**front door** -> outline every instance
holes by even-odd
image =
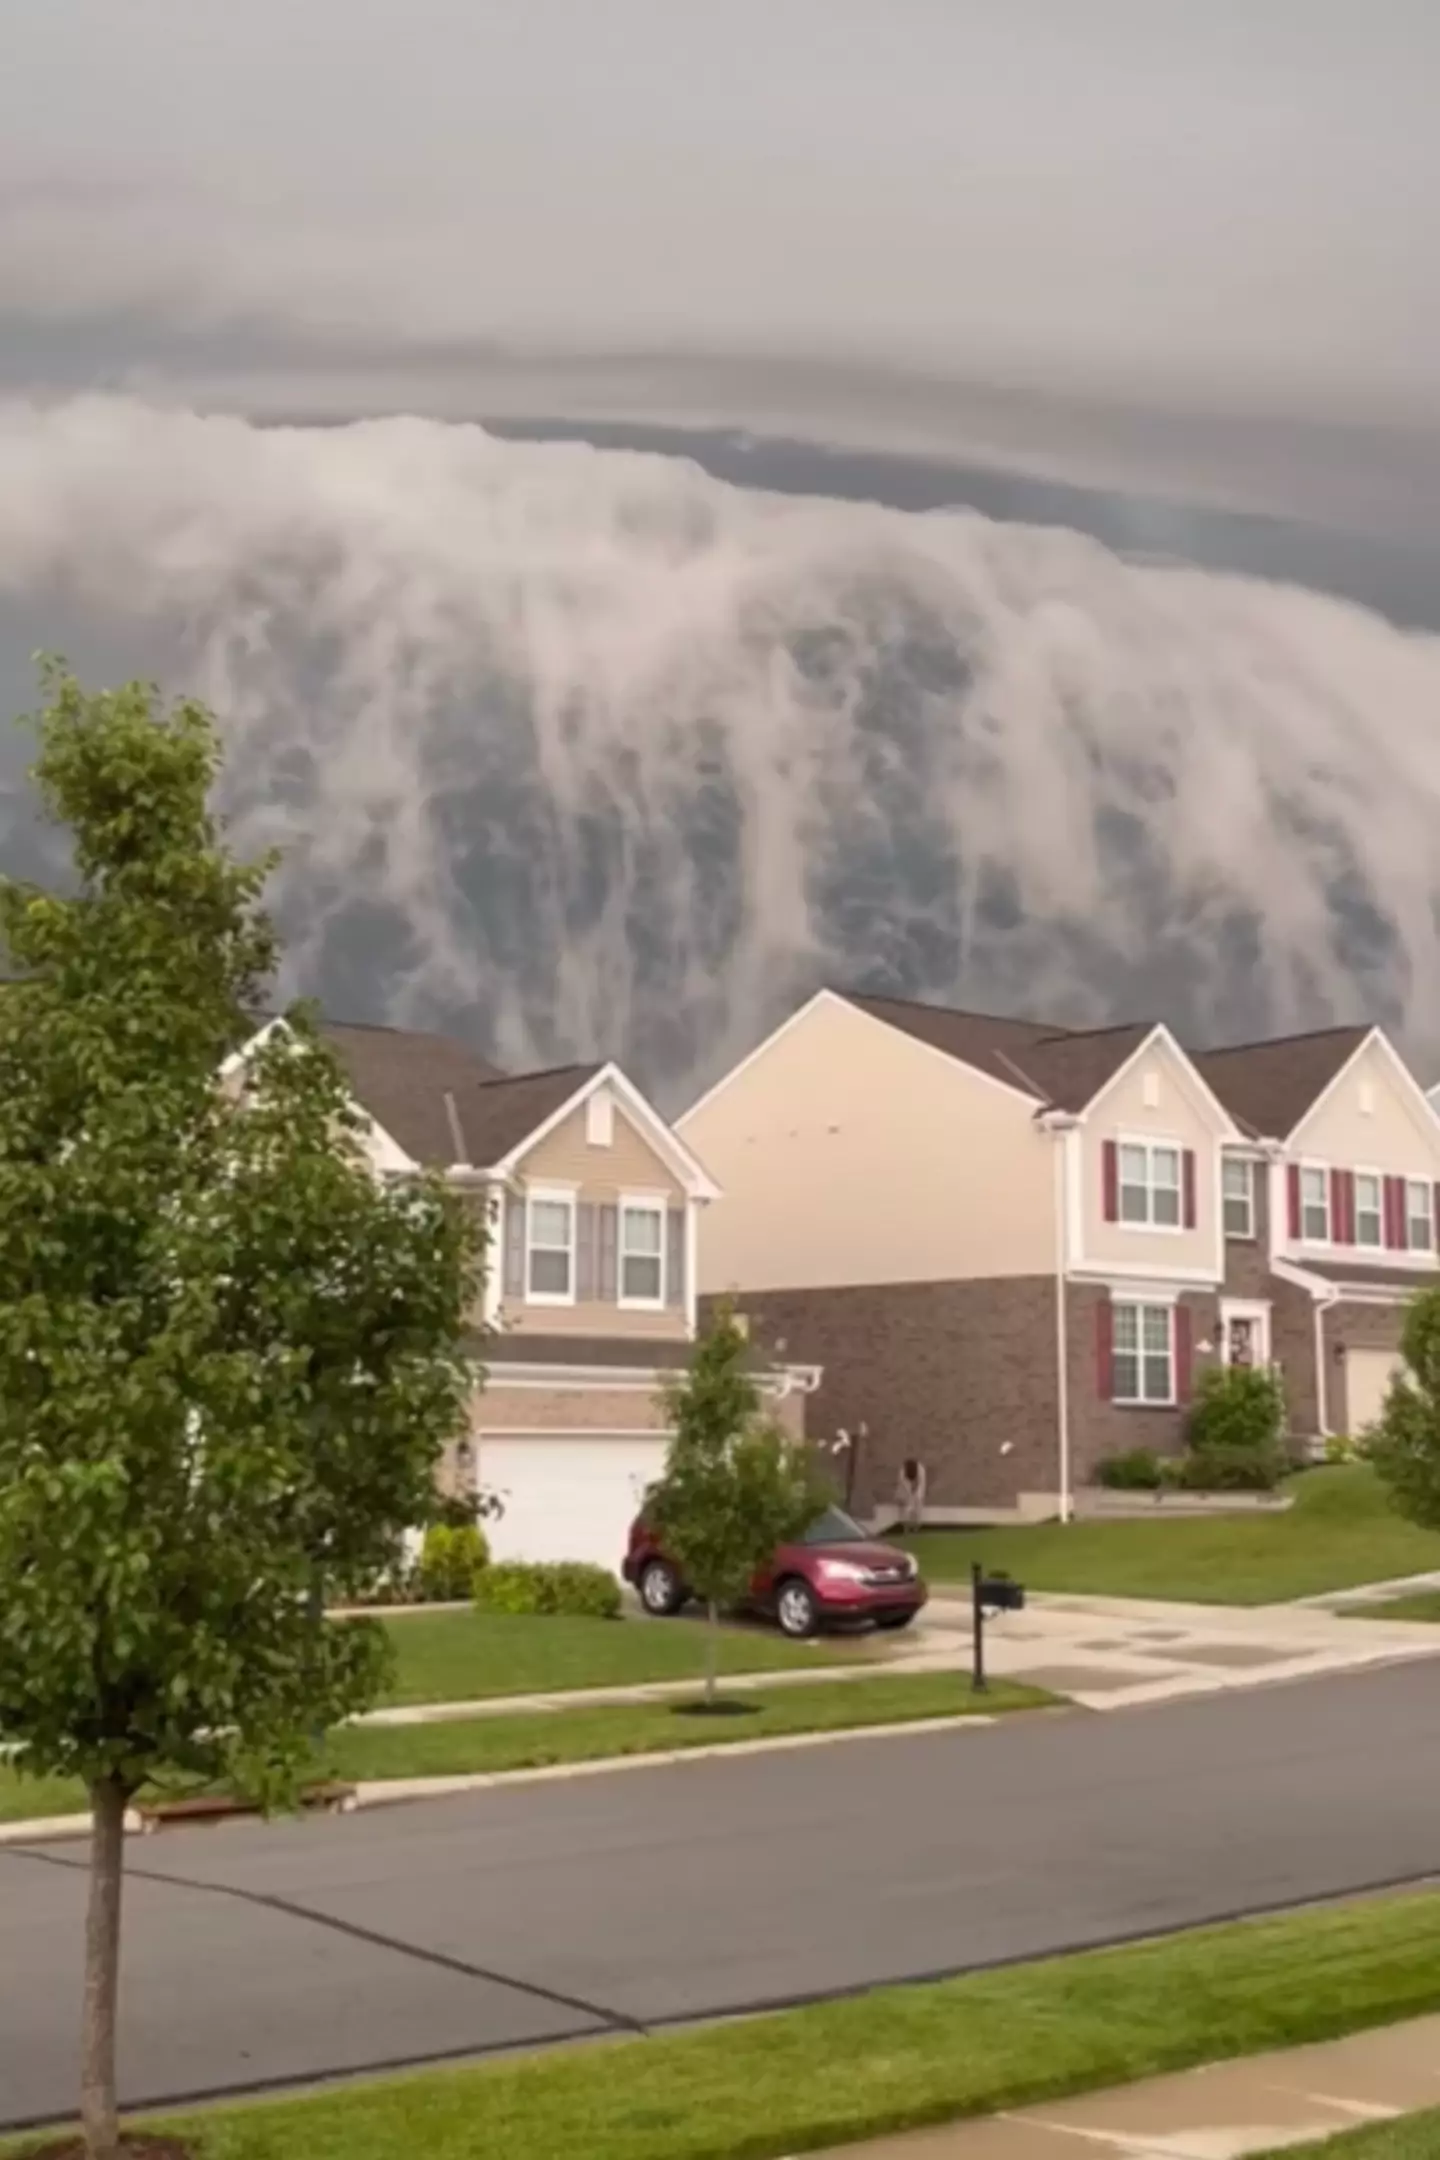
[[[1225,1364],[1248,1367],[1268,1366],[1271,1357],[1268,1304],[1226,1300],[1221,1306],[1222,1354]]]

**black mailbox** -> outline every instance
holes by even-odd
[[[1002,1570],[988,1576],[977,1562],[972,1568],[972,1616],[973,1622],[972,1689],[983,1692],[987,1689],[984,1649],[984,1625],[987,1614],[1023,1610],[1025,1606],[1025,1588]]]

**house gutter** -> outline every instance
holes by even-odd
[[[1324,1352],[1324,1316],[1344,1295],[1344,1285],[1313,1275],[1297,1264],[1275,1257],[1271,1263],[1273,1273],[1281,1279],[1308,1291],[1313,1301],[1313,1350],[1316,1376],[1318,1437],[1323,1440],[1333,1436],[1328,1415],[1328,1369]]]
[[[1068,1135],[1079,1129],[1080,1119],[1071,1113],[1047,1109],[1037,1120],[1054,1144],[1055,1285],[1055,1339],[1059,1521],[1067,1525],[1074,1517],[1068,1379],[1068,1250],[1066,1208],[1065,1142]]]

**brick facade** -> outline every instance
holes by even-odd
[[[1072,1486],[1095,1484],[1100,1463],[1106,1456],[1146,1448],[1160,1455],[1177,1455],[1185,1444],[1187,1411],[1183,1405],[1156,1407],[1115,1403],[1101,1393],[1098,1348],[1100,1307],[1111,1300],[1111,1292],[1104,1286],[1072,1283],[1067,1287],[1068,1393]],[[1216,1340],[1219,1300],[1212,1292],[1184,1293],[1177,1302],[1189,1311],[1194,1375],[1214,1360],[1214,1353],[1201,1352],[1199,1344]],[[1137,1283],[1133,1295],[1143,1302],[1144,1286]]]
[[[821,1365],[823,1382],[807,1404],[808,1431],[819,1442],[867,1426],[848,1471],[849,1502],[864,1514],[891,1502],[902,1460],[913,1453],[927,1464],[928,1503],[935,1508],[1009,1508],[1020,1492],[1054,1492],[1057,1486],[1054,1281],[1047,1276],[973,1281],[746,1293],[741,1302],[755,1340],[778,1359]],[[838,1456],[837,1471],[847,1479],[846,1457]]]
[[[1348,1348],[1399,1351],[1406,1307],[1341,1301],[1325,1311],[1322,1322],[1324,1357],[1323,1379],[1329,1431],[1341,1434],[1349,1429],[1344,1354]]]

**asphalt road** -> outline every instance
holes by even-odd
[[[948,1734],[878,1737],[807,1751],[615,1773],[312,1822],[178,1831],[130,1845],[121,2059],[123,2091],[131,2105],[656,2023],[1066,1948],[1440,1872],[1440,1663],[1426,1663],[1101,1717],[1079,1713]],[[0,1848],[0,2129],[56,2116],[73,2103],[85,1847]]]

